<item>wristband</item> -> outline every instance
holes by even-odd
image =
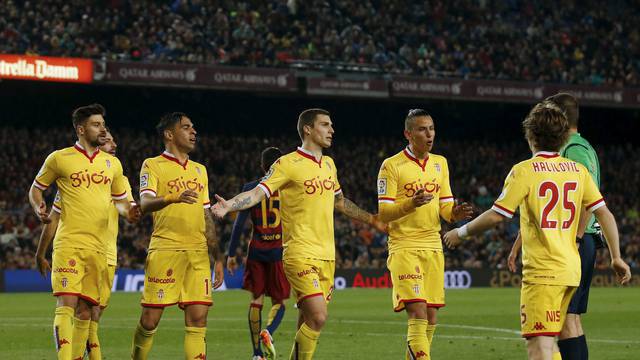
[[[461,227],[457,229],[457,233],[459,238],[464,240],[465,238],[466,240],[469,236],[468,231],[468,224],[466,224]]]

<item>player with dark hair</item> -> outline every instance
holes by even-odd
[[[322,329],[327,319],[327,303],[331,300],[335,270],[334,209],[352,218],[372,225],[381,230],[386,229],[386,225],[378,221],[377,217],[361,209],[343,195],[338,179],[337,170],[332,158],[323,155],[323,150],[331,146],[334,132],[329,112],[322,109],[307,109],[299,115],[297,129],[303,144],[294,152],[284,155],[275,162],[267,174],[254,189],[240,193],[228,201],[216,195],[217,202],[212,208],[213,213],[220,219],[229,212],[251,208],[267,197],[271,197],[278,191],[280,198],[280,210],[282,218],[283,248],[283,263],[286,276],[295,292],[299,309],[298,327],[290,359],[312,359]]]
[[[257,205],[249,209],[239,211],[233,226],[227,256],[227,269],[232,274],[237,268],[236,251],[246,221],[249,217],[253,226],[246,260],[242,288],[251,292],[252,298],[249,309],[248,320],[253,350],[253,360],[262,360],[263,354],[261,343],[264,347],[266,359],[275,359],[276,355],[272,337],[283,317],[285,312],[284,300],[289,299],[290,287],[285,275],[282,262],[282,230],[280,210],[280,198],[277,191],[268,200],[264,199]],[[282,152],[277,148],[268,146],[261,154],[261,169],[266,174],[273,163],[282,156]],[[261,328],[262,318],[261,312],[265,295],[271,297],[272,306],[269,312],[267,325],[265,329]],[[243,185],[242,192],[251,190],[259,184],[259,179]]]
[[[194,150],[196,142],[196,131],[190,118],[185,113],[173,112],[162,117],[157,127],[158,133],[163,138],[165,150],[161,155],[144,160],[140,174],[140,201],[142,213],[153,213],[153,231],[145,264],[145,279],[142,300],[142,314],[133,338],[132,359],[146,359],[152,347],[153,338],[165,307],[177,304],[184,310],[185,320],[184,350],[186,359],[206,359],[206,329],[208,309],[212,304],[212,289],[209,250],[216,260],[214,288],[220,287],[223,280],[223,265],[219,255],[215,226],[208,210],[210,206],[207,170],[203,165],[189,159],[189,154]]]
[[[117,263],[117,243],[119,214],[115,204],[110,211],[110,215],[107,235],[107,246],[105,251],[107,262],[106,272],[102,275],[102,285],[100,289],[100,304],[91,307],[91,321],[89,327],[89,334],[86,346],[86,351],[90,360],[98,360],[102,359],[102,351],[98,335],[98,325],[104,309],[107,307],[110,299]],[[45,255],[54,237],[58,227],[63,209],[60,193],[57,193],[49,217],[51,222],[43,225],[42,231],[36,255],[37,268],[44,277],[51,270],[49,263],[46,259]],[[115,156],[117,145],[108,128],[106,134],[104,141],[99,147],[100,150]],[[127,195],[127,199],[132,205],[136,204],[131,193],[131,189],[128,178],[126,182]],[[74,331],[78,325],[82,325],[82,322],[74,323]]]
[[[405,309],[408,316],[407,349],[407,359],[430,358],[430,348],[437,322],[437,310],[445,305],[444,294],[444,258],[440,234],[441,218],[448,222],[454,222],[470,218],[473,209],[467,203],[456,205],[450,186],[448,162],[443,156],[430,153],[435,139],[435,129],[433,119],[424,109],[412,109],[405,118],[404,135],[409,144],[402,151],[384,160],[379,171],[377,186],[380,220],[389,223],[389,254],[387,262],[393,281],[393,308],[397,313]]]
[[[569,138],[569,125],[565,113],[554,102],[545,101],[533,107],[523,123],[526,139],[533,154],[532,158],[516,164],[508,174],[502,193],[491,208],[469,223],[444,235],[446,246],[455,247],[470,236],[480,234],[508,218],[512,218],[518,206],[520,211],[520,224],[523,252],[523,273],[520,310],[522,336],[526,338],[529,359],[561,359],[554,337],[559,335],[566,319],[567,309],[581,278],[580,259],[575,239],[578,229],[579,211],[583,207],[589,212],[594,213],[601,225],[609,246],[612,266],[621,284],[628,282],[631,277],[629,266],[621,259],[617,226],[614,217],[607,207],[587,168],[580,164],[560,156],[559,152]]]
[[[59,192],[60,223],[53,239],[52,272],[51,278],[53,293],[57,298],[54,321],[54,334],[58,359],[82,358],[89,334],[92,306],[98,306],[102,299],[103,276],[107,271],[106,251],[110,217],[113,203],[120,215],[133,222],[140,219],[140,209],[127,201],[127,181],[123,174],[122,165],[117,158],[99,149],[106,137],[105,110],[100,104],[93,104],[75,109],[72,114],[72,121],[78,140],[74,146],[55,151],[48,156],[37,175],[29,193],[30,203],[39,219],[46,224],[51,222],[42,193],[55,182]],[[44,243],[39,245],[38,267],[45,273],[49,264],[42,261],[49,245]]]
[[[568,307],[566,320],[559,336],[558,346],[564,360],[579,360],[588,359],[588,348],[581,322],[581,315],[587,312],[588,301],[590,286],[592,281],[597,249],[605,246],[603,241],[596,228],[595,217],[582,208],[580,212],[580,220],[576,236],[581,262],[581,279],[580,284]],[[569,139],[560,152],[562,156],[585,166],[596,185],[600,187],[600,167],[597,154],[588,141],[582,137],[578,131],[579,113],[578,103],[574,96],[567,93],[559,93],[546,99],[558,105],[565,112],[569,125]],[[514,243],[508,261],[510,269],[515,272],[515,262],[521,246],[521,240],[520,235]]]

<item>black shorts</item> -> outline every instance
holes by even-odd
[[[573,314],[582,314],[587,312],[588,300],[590,288],[593,276],[596,256],[596,249],[594,236],[591,234],[584,234],[579,247],[579,253],[581,260],[581,270],[582,272],[580,284],[575,293],[569,305],[567,312]]]

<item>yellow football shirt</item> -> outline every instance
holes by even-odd
[[[171,204],[158,211],[153,212],[153,232],[148,250],[207,250],[207,244],[205,233],[205,215],[204,211],[210,207],[210,203],[207,172],[204,166],[196,162],[187,159],[183,165],[175,156],[166,151],[159,156],[146,159],[143,163],[140,175],[140,195],[149,194],[160,198],[172,193],[180,193],[186,190],[191,190],[198,193],[198,200],[195,204],[179,203]]]
[[[304,258],[310,258],[324,260],[335,260],[334,225],[334,213],[335,195],[339,194],[341,190],[337,175],[337,170],[333,161],[329,156],[323,156],[319,161],[308,151],[299,147],[297,151],[284,155],[275,162],[258,186],[269,198],[274,192],[279,191],[283,239],[283,259]]]
[[[115,205],[112,200],[109,220],[108,231],[106,234],[106,245],[107,243],[106,251],[107,265],[117,265],[117,241],[119,221],[119,213]],[[61,197],[59,192],[57,192],[52,208],[55,211],[60,214],[62,213]],[[130,184],[127,178],[125,176],[125,182],[127,194],[127,199],[132,205],[136,204],[132,196],[132,192]]]
[[[418,208],[413,212],[389,223],[389,239],[388,244],[390,253],[400,250],[413,249],[443,249],[440,234],[441,227],[440,218],[450,221],[454,200],[450,185],[448,164],[446,158],[440,155],[431,154],[423,161],[418,160],[408,147],[395,155],[384,160],[378,175],[378,204],[381,212],[385,206],[391,206],[406,201],[410,201],[417,191],[421,189],[434,196],[432,201]]]
[[[109,220],[112,203],[112,199],[119,200],[127,198],[126,182],[120,161],[115,157],[99,150],[90,155],[77,142],[74,146],[55,151],[48,156],[34,181],[34,186],[45,191],[51,184],[55,182],[60,193],[60,208],[66,210],[61,213],[60,223],[54,239],[54,249],[63,248],[71,248],[90,249],[104,253],[106,248],[106,237],[103,235],[109,231]]]
[[[588,171],[583,165],[550,152],[538,152],[533,158],[516,164],[507,176],[503,190],[491,209],[508,218],[513,217],[515,210],[519,207],[520,217],[520,228],[522,240],[523,281],[535,284],[578,286],[581,278],[579,253],[576,244],[576,236],[581,206],[591,211],[605,205],[603,198]]]

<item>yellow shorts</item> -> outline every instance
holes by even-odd
[[[74,295],[85,300],[93,305],[99,305],[103,280],[107,265],[105,254],[92,250],[73,248],[58,248],[53,251],[51,282],[54,296],[69,295]]]
[[[115,273],[116,269],[116,265],[107,264],[105,271],[102,278],[102,284],[100,290],[100,308],[106,308],[110,299],[112,290]]]
[[[178,304],[182,308],[187,305],[199,304],[206,305],[212,305],[212,286],[210,262],[208,252],[204,250],[153,250],[148,253],[145,265],[145,276],[143,293],[141,302],[142,306],[151,307],[164,307]]]
[[[392,294],[394,311],[398,312],[404,310],[406,303],[419,302],[425,302],[428,307],[439,308],[445,306],[444,283],[444,256],[442,250],[402,250],[389,254],[387,261],[387,266],[390,271],[393,285]]]
[[[298,258],[294,259],[287,259],[283,260],[285,274],[290,284],[296,295],[298,304],[305,299],[314,296],[322,296],[328,304],[329,300],[330,302],[334,286],[335,261],[329,260],[322,260],[306,258]]]
[[[521,289],[520,311],[521,315],[521,331],[523,337],[528,338],[538,336],[555,336],[559,334],[563,326],[566,316],[568,305],[577,287],[558,285],[532,284],[523,282]]]

